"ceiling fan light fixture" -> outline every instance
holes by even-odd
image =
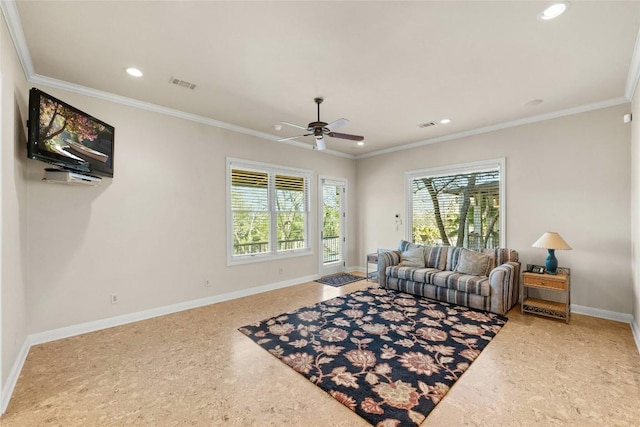
[[[324,150],[326,147],[326,143],[324,139],[325,134],[327,137],[358,141],[361,141],[365,138],[362,136],[335,132],[335,130],[349,124],[349,119],[341,118],[330,123],[323,122],[320,118],[320,105],[323,101],[322,97],[313,99],[317,105],[318,114],[317,117],[317,121],[310,122],[306,127],[284,121],[279,122],[281,123],[308,132],[306,134],[277,140],[281,142],[302,137],[313,136],[316,143],[313,149]]]

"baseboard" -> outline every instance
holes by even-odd
[[[128,314],[52,330],[34,334],[29,336],[31,345],[41,344],[78,335],[83,334],[161,316],[243,297],[249,296],[269,291],[291,286],[315,280],[320,275],[313,275],[304,277],[222,294],[165,306]]]
[[[24,342],[13,365],[1,394],[2,398],[0,402],[0,415],[5,413],[11,397],[25,362],[31,346],[28,336]]]
[[[31,346],[79,335],[165,315],[252,295],[309,282],[318,279],[318,274],[294,279],[223,294],[175,304],[123,315],[37,333],[27,336],[16,360],[13,365],[1,394],[2,398],[0,405],[0,414],[4,414],[6,410]]]
[[[576,314],[580,314],[611,320],[617,321],[625,323],[633,324],[634,320],[633,316],[630,314],[615,312],[611,311],[572,304],[571,307],[571,312]]]

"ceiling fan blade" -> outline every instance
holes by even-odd
[[[364,137],[362,136],[347,134],[342,133],[330,132],[327,136],[338,138],[352,140],[356,141],[360,141],[364,140]]]
[[[290,140],[292,140],[298,138],[313,135],[311,134],[304,134],[306,135],[301,135],[295,136],[279,139],[276,141],[280,142],[284,142]]]
[[[342,118],[328,124],[326,127],[331,132],[345,126],[349,124],[350,122],[348,119]]]
[[[296,128],[304,130],[307,130],[307,127],[305,127],[295,124],[284,121],[281,121],[280,123]]]

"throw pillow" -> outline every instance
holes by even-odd
[[[463,249],[461,252],[455,271],[462,274],[478,276],[486,276],[490,270],[491,258],[489,255],[474,251]]]
[[[401,240],[398,246],[398,251],[403,252],[404,252],[417,247],[422,247],[422,245],[418,245],[414,243],[405,240]]]
[[[408,267],[425,268],[424,247],[414,247],[401,253],[401,258],[399,266]]]
[[[428,268],[433,268],[441,270],[445,270],[446,261],[449,247],[445,246],[425,246],[425,266]]]

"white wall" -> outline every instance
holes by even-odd
[[[312,170],[316,173],[312,195],[315,243],[317,232],[316,182],[318,174],[346,178],[351,186],[355,181],[355,161],[293,146],[264,140],[184,120],[58,90],[42,87],[41,89],[115,126],[114,179],[105,178],[98,187],[70,186],[41,182],[45,163],[29,160],[28,199],[28,256],[31,261],[28,282],[29,334],[87,322],[317,274],[319,270],[317,249],[312,255],[231,267],[226,266],[225,172],[226,156]],[[352,195],[348,198],[350,240],[355,241],[357,210]],[[347,255],[347,266],[361,264],[353,248]],[[109,302],[111,293],[118,294],[120,302],[114,305]],[[211,280],[211,289],[203,286],[205,278]]]
[[[9,382],[16,382],[18,371],[12,370],[26,339],[28,316],[26,301],[26,181],[26,138],[23,129],[27,108],[26,99],[27,85],[3,17],[0,20],[0,74],[2,78],[0,108],[1,113],[0,132],[1,147],[0,151],[1,207],[1,236],[2,240],[0,264],[0,313],[1,319],[0,366],[0,409],[8,398]]]
[[[506,216],[507,224],[506,245],[519,251],[521,262],[543,264],[546,257],[546,250],[532,248],[531,244],[545,231],[558,231],[574,250],[555,252],[561,266],[572,268],[572,304],[621,313],[631,314],[633,309],[632,298],[630,218],[630,126],[623,124],[622,117],[630,108],[628,104],[501,130],[460,139],[358,160],[358,203],[364,215],[358,231],[360,253],[374,251],[378,248],[396,247],[400,238],[405,238],[404,224],[396,232],[393,214],[398,213],[405,219],[404,171],[503,157],[506,157]]]

